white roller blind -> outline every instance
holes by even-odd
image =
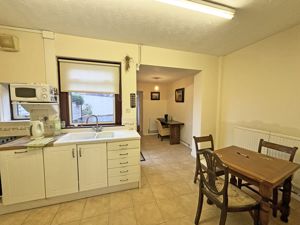
[[[89,62],[81,61],[65,60],[59,59],[60,75],[60,83],[62,92],[81,92],[104,93],[119,94],[119,83],[120,65],[114,64],[110,64]]]

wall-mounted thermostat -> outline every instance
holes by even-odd
[[[130,93],[130,106],[131,108],[135,108],[136,106],[136,94],[134,93]]]

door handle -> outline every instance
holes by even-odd
[[[72,157],[75,158],[75,149],[72,149]]]
[[[121,179],[120,182],[123,182],[128,181],[128,177],[127,179]]]
[[[80,147],[79,150],[79,156],[82,157],[82,152]]]
[[[124,162],[120,162],[120,164],[128,164],[128,161]]]
[[[124,171],[120,171],[120,173],[127,173],[129,171],[127,170],[122,170]]]

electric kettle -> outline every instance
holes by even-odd
[[[43,137],[44,131],[44,126],[42,122],[40,121],[31,121],[30,124],[30,134],[32,139],[35,139]]]

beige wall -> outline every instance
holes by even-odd
[[[143,124],[143,134],[145,135],[149,134],[149,129],[150,123],[154,123],[152,122],[157,118],[163,117],[167,112],[168,92],[168,85],[164,84],[138,82],[137,86],[137,90],[143,92],[143,118],[142,116]],[[160,100],[151,100],[151,96],[150,93],[154,91],[154,86],[155,86],[158,85],[159,87],[160,96]]]
[[[65,56],[70,57],[122,62],[122,108],[123,112],[122,116],[123,124],[131,128],[136,128],[136,109],[130,108],[130,93],[136,93],[136,63],[179,68],[194,69],[201,71],[195,79],[197,81],[194,86],[194,93],[198,97],[193,99],[197,108],[194,108],[193,119],[193,135],[199,135],[209,133],[215,134],[216,126],[216,101],[217,97],[215,88],[218,78],[218,57],[202,54],[145,46],[141,46],[141,59],[137,58],[139,54],[138,45],[107,41],[48,32],[32,31],[14,28],[5,29],[0,26],[0,32],[16,34],[20,40],[20,53],[14,53],[0,52],[0,65],[1,69],[0,78],[0,82],[8,83],[11,82],[46,82],[57,87],[57,71],[56,56]],[[130,71],[126,72],[124,68],[124,58],[127,54],[132,57]]]
[[[184,124],[181,128],[181,141],[182,141],[187,144],[187,145],[192,146],[192,142],[193,114],[193,103],[194,81],[194,76],[190,76],[183,79],[174,82],[169,85],[169,97],[167,103],[167,111],[170,116],[172,116],[173,120],[176,120],[184,123]],[[185,89],[184,98],[184,102],[175,102],[175,90],[179,88],[183,88]]]
[[[45,83],[45,65],[44,54],[43,39],[41,33],[24,32],[10,29],[6,29],[0,28],[0,33],[14,35],[19,38],[19,45],[20,51],[16,52],[10,52],[0,51],[0,83],[6,82],[23,83],[30,83],[34,82]]]
[[[114,42],[100,40],[80,37],[60,34],[56,34],[55,41],[55,50],[56,56],[73,57],[75,58],[90,59],[119,62],[123,63],[121,71],[122,75],[122,123],[127,126],[131,128],[136,128],[136,108],[130,108],[130,93],[136,93],[136,66],[134,62],[138,61],[137,60],[137,45]],[[125,71],[124,58],[127,54],[132,58],[131,63],[131,67],[129,71]]]
[[[253,128],[268,130],[279,133],[300,137],[300,106],[299,102],[300,96],[300,25],[293,28],[277,34],[257,43],[226,56],[223,60],[223,65],[220,113],[220,136],[221,140],[220,145],[224,146],[232,144],[232,129],[234,125],[241,125]]]

